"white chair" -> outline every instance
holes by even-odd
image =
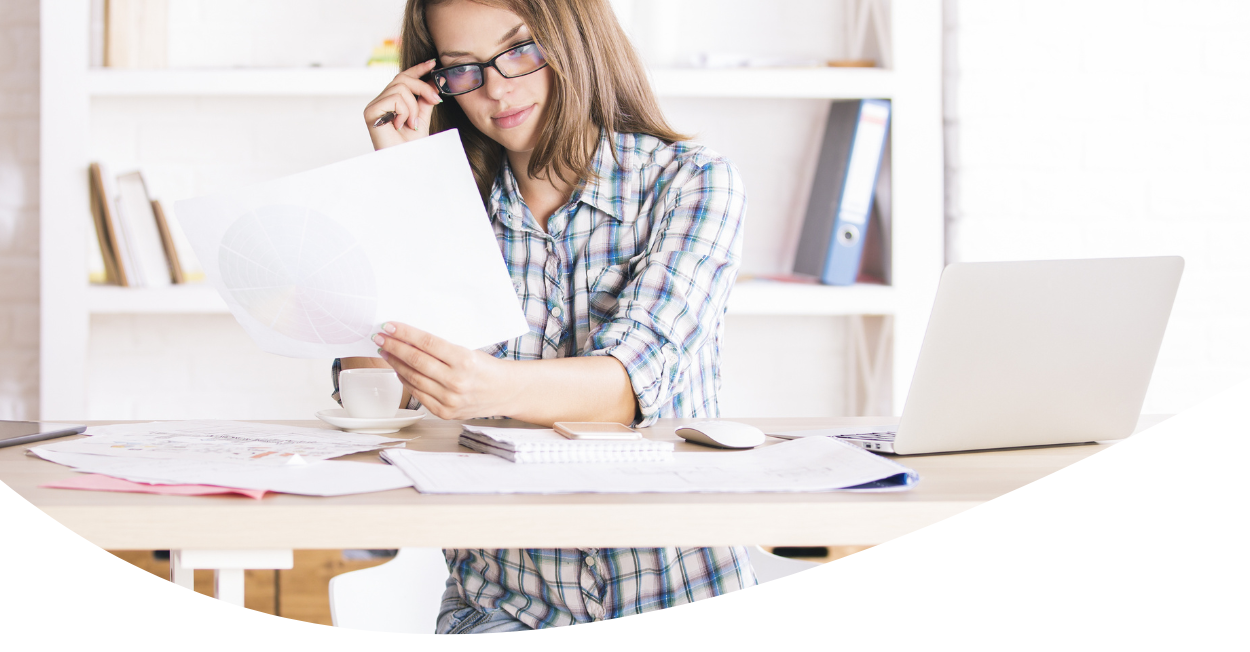
[[[378,566],[346,573],[333,577],[329,585],[330,608],[333,625],[346,628],[388,632],[433,634],[449,570],[440,548],[402,548],[392,560]]]
[[[429,548],[402,548],[393,560],[375,567],[346,573],[332,578],[329,585],[331,615],[334,626],[365,630],[410,633],[433,633],[448,573],[442,550]],[[816,562],[792,559],[774,555],[757,546],[747,546],[748,555],[760,584],[820,565]]]
[[[758,582],[763,583],[781,578],[820,565],[820,563],[783,557],[770,553],[757,546],[747,546],[748,554]]]

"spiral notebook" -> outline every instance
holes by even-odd
[[[496,455],[516,463],[574,463],[599,462],[608,463],[631,462],[667,462],[672,460],[674,443],[647,440],[609,441],[570,440],[551,429],[526,429],[465,426],[459,438],[460,444],[472,450]]]

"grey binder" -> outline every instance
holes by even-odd
[[[854,283],[867,230],[875,186],[888,132],[890,105],[886,100],[854,100],[831,103],[820,155],[796,254],[794,272],[817,277],[825,284],[846,285]]]

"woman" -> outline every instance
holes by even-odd
[[[530,333],[479,352],[462,348],[403,324],[386,324],[376,338],[383,359],[344,359],[341,366],[389,365],[397,371],[412,399],[443,419],[464,419],[502,415],[549,427],[554,421],[613,421],[647,426],[660,417],[717,417],[719,351],[726,301],[739,266],[745,201],[741,180],[728,161],[676,134],[663,120],[639,61],[605,0],[408,0],[403,27],[403,71],[363,112],[375,148],[388,147],[451,128],[458,129],[530,327]],[[594,621],[662,608],[732,591],[756,583],[743,548],[445,550],[451,573],[437,627],[439,633],[506,631]]]

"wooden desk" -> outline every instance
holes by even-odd
[[[38,488],[41,484],[70,477],[75,471],[25,454],[26,445],[0,449],[0,480],[58,521],[102,548],[152,550],[267,550],[424,547],[597,547],[752,544],[791,545],[856,545],[880,543],[941,520],[1027,484],[1113,445],[1109,443],[1016,450],[897,458],[918,471],[922,479],[914,490],[896,493],[553,495],[421,495],[411,489],[329,498],[273,494],[260,501],[236,496],[182,497]],[[407,448],[425,451],[465,451],[455,443],[461,424],[428,418],[396,435],[410,438]],[[883,423],[885,418],[742,419],[771,432],[863,423]],[[651,439],[678,441],[678,450],[730,454],[684,443],[672,433],[680,420],[663,420],[645,433]],[[1144,416],[1137,427],[1139,431],[1167,417]],[[376,451],[342,458],[379,462]],[[306,427],[326,427],[322,422],[285,422]]]

